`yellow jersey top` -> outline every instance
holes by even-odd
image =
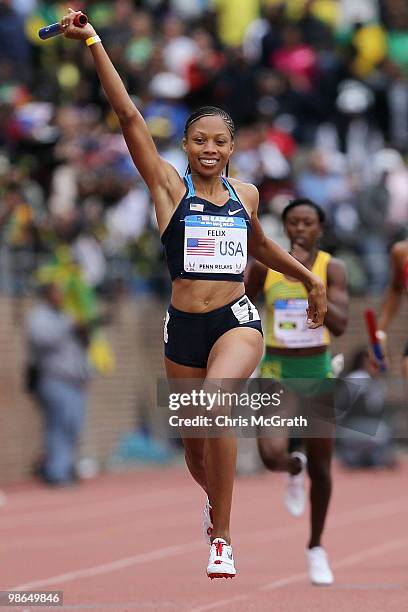
[[[300,348],[330,345],[330,335],[328,329],[324,326],[311,330],[307,326],[307,314],[306,310],[308,306],[307,292],[303,284],[298,281],[290,281],[281,273],[268,269],[264,285],[264,292],[267,316],[266,321],[266,346],[278,348]],[[315,274],[320,277],[327,288],[327,267],[332,256],[328,253],[319,250],[311,270]]]

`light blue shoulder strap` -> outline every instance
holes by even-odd
[[[187,198],[191,198],[195,196],[195,189],[192,180],[191,174],[188,175],[184,177],[187,184],[188,189]]]
[[[231,199],[239,203],[240,201],[235,191],[230,184],[226,177],[222,176],[222,180],[224,184],[227,188],[229,192]],[[188,175],[184,177],[187,184],[188,189],[187,198],[191,198],[195,196],[195,190],[192,179],[191,174]]]
[[[223,176],[221,177],[224,184],[227,188],[229,192],[231,199],[239,203],[240,203],[240,201],[235,191],[230,184],[226,177]]]

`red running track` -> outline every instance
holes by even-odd
[[[237,479],[233,507],[233,541],[238,573],[234,580],[209,580],[205,574],[208,553],[201,534],[201,518],[204,495],[181,467],[150,469],[100,477],[74,489],[50,490],[33,483],[8,487],[8,503],[0,509],[0,590],[64,590],[64,603],[63,610],[125,612],[129,610],[193,612],[220,611],[327,612],[403,612],[408,610],[408,497],[407,492],[408,462],[393,471],[347,472],[337,467],[334,471],[334,492],[325,540],[337,581],[332,587],[315,587],[309,584],[306,572],[304,549],[308,531],[307,516],[295,520],[287,515],[282,505],[283,475],[264,474]],[[1,608],[34,612],[37,608]]]

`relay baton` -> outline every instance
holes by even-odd
[[[44,40],[63,34],[64,30],[59,23],[55,23],[42,28],[38,32],[39,37]],[[88,22],[88,17],[83,13],[79,13],[81,14],[76,15],[73,21],[73,24],[78,27],[84,27]]]
[[[371,346],[375,356],[379,364],[380,372],[386,372],[386,366],[385,359],[383,354],[381,345],[378,339],[376,334],[377,330],[377,326],[375,312],[371,309],[367,309],[364,313],[368,334]]]

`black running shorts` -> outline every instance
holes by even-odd
[[[164,323],[164,332],[165,354],[167,358],[181,365],[199,368],[206,368],[209,355],[214,344],[222,335],[231,329],[242,327],[248,327],[256,329],[262,334],[262,327],[258,311],[245,294],[239,299],[218,309],[205,313],[189,313],[177,310],[170,304]]]

